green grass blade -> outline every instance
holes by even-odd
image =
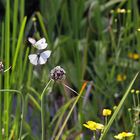
[[[28,57],[29,53],[29,49],[28,47],[25,54],[23,53],[25,55],[23,63],[22,72],[21,78],[20,81],[20,85],[22,83],[25,76],[25,74],[27,67]]]
[[[24,12],[25,4],[24,0],[20,0],[20,22],[22,23],[24,16]]]
[[[3,22],[1,26],[3,27],[1,27],[2,31],[1,29],[2,39],[0,49],[1,50],[0,54],[0,58],[3,58],[4,51],[3,53],[4,47],[4,24]],[[2,107],[0,104],[0,130],[2,130]],[[3,85],[2,82],[3,84],[2,80],[2,76],[0,73],[0,88],[1,90]],[[2,103],[2,99],[1,92],[0,93],[0,103]],[[0,133],[0,139],[2,139],[2,133]]]
[[[48,83],[46,85],[41,94],[41,117],[42,131],[42,140],[45,140],[45,127],[44,122],[45,124],[44,113],[45,115],[44,108],[44,101],[45,93],[47,96],[48,92],[45,91],[48,90],[48,89],[53,82],[54,84],[54,82],[51,78]]]
[[[48,44],[50,44],[50,43],[46,29],[46,28],[44,24],[42,15],[38,12],[36,14],[38,18],[42,31],[44,35],[47,40]]]
[[[8,0],[6,2],[6,10],[5,25],[5,51],[4,49],[5,53],[5,67],[8,68],[10,63],[10,1]],[[4,122],[5,136],[5,140],[8,140],[9,130],[9,92],[5,92],[4,97]],[[8,90],[10,85],[9,84],[10,75],[8,70],[5,74],[4,81],[4,88],[8,88]]]
[[[17,60],[20,48],[22,41],[24,33],[25,26],[27,18],[28,17],[24,17],[21,27],[19,34],[19,36],[16,48],[14,57],[12,67],[13,72],[14,72]]]
[[[40,111],[41,111],[41,107],[37,101],[32,95],[28,94],[28,95],[30,99],[33,103],[34,106]]]
[[[14,55],[16,42],[17,28],[18,30],[17,26],[18,20],[17,22],[18,17],[17,19],[18,15],[18,0],[14,0],[14,5],[13,18],[13,27],[12,40],[12,57]]]
[[[127,1],[125,0],[110,0],[110,1],[104,4],[101,8],[101,10],[105,10],[110,7],[118,3],[122,2],[123,3]]]

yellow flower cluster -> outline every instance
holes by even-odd
[[[111,13],[121,13],[122,14],[127,13],[131,13],[131,10],[129,9],[127,10],[123,8],[121,8],[123,9],[119,8],[115,10],[111,10]]]
[[[105,116],[110,116],[112,112],[110,109],[103,109],[102,115]]]
[[[139,94],[140,92],[140,90],[137,90],[133,89],[132,88],[131,93],[134,93]]]
[[[93,121],[88,121],[84,124],[82,125],[89,129],[93,131],[98,130],[102,130],[104,127],[104,125],[99,123],[97,123]]]
[[[122,82],[122,81],[126,80],[126,75],[122,74],[118,74],[116,79],[118,82]]]
[[[113,137],[120,140],[122,140],[123,138],[130,137],[134,136],[134,134],[130,132],[122,132],[117,135]]]
[[[140,55],[136,53],[128,53],[128,56],[130,59],[137,60],[140,58]]]

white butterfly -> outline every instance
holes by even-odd
[[[28,56],[30,61],[30,63],[32,63],[34,65],[41,65],[46,63],[48,58],[50,57],[51,53],[51,52],[52,51],[48,50],[40,53],[35,54],[31,54]]]
[[[45,49],[48,45],[46,42],[46,39],[45,38],[41,38],[41,39],[37,41],[33,38],[29,37],[28,40],[33,46],[39,50]]]

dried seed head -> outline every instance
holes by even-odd
[[[4,66],[1,60],[0,62],[0,72],[4,71]]]
[[[50,75],[51,79],[53,79],[55,81],[59,81],[64,80],[66,76],[65,75],[66,73],[64,69],[59,66],[57,66],[51,70]]]

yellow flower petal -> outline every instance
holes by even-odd
[[[140,92],[139,90],[136,90],[136,94],[139,94]]]
[[[134,136],[134,134],[130,132],[129,131],[126,135],[126,137],[130,137]]]
[[[134,93],[135,91],[135,89],[133,89],[132,88],[131,93]]]
[[[109,109],[103,109],[103,113],[102,111],[103,116],[107,116],[111,115],[112,111]]]
[[[118,74],[116,80],[119,82],[126,80],[126,75],[120,74]]]
[[[126,137],[130,137],[134,136],[134,134],[130,132],[122,132],[117,135],[113,137],[120,140]]]
[[[115,11],[118,13],[126,13],[126,10],[125,9],[121,9],[119,8]]]
[[[82,125],[91,130],[97,130],[95,128],[90,126],[86,124],[84,124]]]
[[[134,60],[138,60],[140,57],[140,55],[136,53],[128,53],[128,57]]]
[[[120,135],[116,135],[116,136],[113,137],[120,140],[124,138]]]
[[[100,130],[104,128],[104,124],[103,126],[102,124],[91,121],[87,121],[89,122],[85,122],[87,123],[82,125],[89,129],[95,131],[93,130],[98,130],[96,129]]]
[[[99,123],[96,123],[96,128],[100,130],[104,129],[104,125]]]

